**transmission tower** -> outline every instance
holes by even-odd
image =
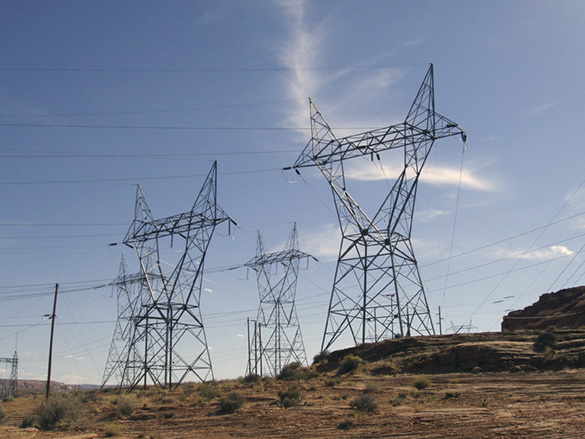
[[[432,63],[403,123],[337,139],[314,103],[310,99],[312,138],[293,166],[298,173],[298,168],[317,166],[326,178],[332,190],[342,235],[342,239],[321,350],[329,349],[345,331],[349,331],[355,344],[379,340],[396,336],[435,334],[428,304],[411,242],[412,221],[419,176],[435,140],[458,135],[465,141],[466,135],[457,124],[435,112],[433,69]],[[363,156],[379,159],[379,152],[393,149],[403,149],[403,169],[377,212],[369,217],[348,192],[344,172],[344,161]]]
[[[9,397],[17,398],[18,380],[18,361],[17,352],[15,351],[12,358],[0,358],[0,364],[5,364],[7,369],[10,368],[10,379],[3,379],[0,385],[0,400]]]
[[[265,370],[271,376],[278,375],[284,366],[293,362],[307,363],[305,351],[295,305],[296,288],[301,259],[308,260],[311,256],[298,250],[297,228],[295,223],[283,251],[267,253],[262,237],[258,232],[256,256],[244,265],[256,271],[260,302],[252,337],[249,337],[249,351],[248,374],[262,375]]]
[[[214,377],[200,307],[201,291],[205,256],[216,226],[224,222],[233,223],[230,217],[216,204],[217,188],[217,165],[215,161],[192,208],[189,212],[155,220],[141,190],[138,186],[135,210],[135,217],[122,243],[136,250],[140,265],[140,274],[134,279],[123,279],[122,284],[136,281],[140,286],[140,298],[133,310],[131,305],[128,310],[132,316],[134,334],[130,335],[129,346],[125,354],[128,359],[124,377],[132,388],[143,382],[149,381],[157,387],[168,389],[178,386],[190,373],[202,382]],[[182,250],[169,275],[165,271],[162,264],[169,265],[167,258],[163,263],[162,254],[164,249],[161,243],[170,241],[170,247],[178,242]],[[172,257],[172,251],[165,256]]]
[[[453,334],[468,333],[477,332],[478,329],[477,326],[472,325],[472,321],[470,320],[468,324],[456,325],[451,320],[451,326],[446,330],[449,331]]]
[[[118,277],[110,285],[116,290],[118,316],[102,381],[102,388],[109,382],[114,381],[119,387],[130,386],[135,380],[137,372],[144,367],[144,360],[136,347],[136,337],[140,335],[136,328],[135,322],[141,306],[141,292],[148,291],[146,283],[147,280],[143,273],[133,274],[126,274],[126,264],[123,254]]]

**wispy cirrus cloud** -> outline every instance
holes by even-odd
[[[372,108],[372,102],[379,99],[381,94],[386,93],[403,75],[399,68],[389,67],[363,68],[363,66],[379,65],[387,60],[388,53],[379,55],[374,59],[350,61],[346,66],[325,66],[322,61],[328,50],[334,50],[333,44],[335,33],[342,27],[342,23],[337,23],[334,18],[328,17],[318,22],[309,21],[305,13],[308,5],[304,0],[276,0],[282,11],[287,30],[285,39],[275,48],[280,64],[291,71],[284,85],[286,95],[296,102],[291,108],[287,123],[293,126],[307,128],[309,120],[308,98],[314,98],[320,109],[326,109],[326,118],[331,118],[338,127],[365,127],[370,128],[388,125],[388,117],[381,116],[379,112]],[[336,130],[336,135],[347,135],[356,130],[354,129],[346,133],[342,130]],[[362,111],[361,107],[371,111]]]
[[[427,210],[418,211],[416,215],[418,221],[422,223],[428,223],[433,221],[440,217],[448,215],[449,213],[448,211],[437,209],[425,209]]]
[[[526,117],[527,116],[533,116],[540,115],[555,107],[557,105],[554,103],[546,103],[541,105],[540,105],[525,112]]]
[[[305,0],[280,0],[276,2],[282,9],[288,31],[288,38],[282,43],[277,50],[279,60],[282,65],[291,70],[291,75],[286,84],[286,92],[289,97],[298,101],[290,118],[290,123],[300,127],[307,126],[307,100],[315,91],[318,87],[320,82],[317,71],[310,68],[317,66],[317,61],[322,52],[322,46],[326,38],[324,30],[321,26],[309,29],[305,21]]]
[[[465,169],[462,172],[460,168],[429,165],[427,165],[421,174],[420,181],[428,184],[432,184],[437,186],[454,185],[458,185],[461,179],[461,188],[483,191],[493,191],[497,189],[496,184],[473,174],[472,171]],[[346,177],[351,179],[363,181],[374,181],[397,178],[403,170],[397,166],[373,166],[370,162],[362,161],[355,166],[346,169]]]
[[[424,40],[422,39],[417,39],[415,40],[410,40],[403,43],[403,47],[412,47],[420,45],[424,43]]]

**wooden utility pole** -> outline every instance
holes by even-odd
[[[54,302],[53,307],[53,311],[51,317],[52,322],[51,325],[51,330],[49,350],[48,367],[48,373],[46,389],[46,398],[48,398],[50,393],[51,372],[52,364],[52,357],[53,343],[54,329],[56,313],[57,297],[59,284],[57,283],[55,286]]]

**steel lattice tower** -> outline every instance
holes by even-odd
[[[318,167],[329,183],[332,190],[341,230],[342,238],[321,350],[327,350],[346,331],[350,331],[355,344],[379,340],[395,336],[435,334],[430,312],[411,241],[412,221],[419,176],[436,139],[459,135],[465,142],[465,133],[457,124],[435,112],[433,68],[432,63],[403,123],[337,139],[314,103],[310,100],[312,138],[293,166],[294,169],[313,166]],[[344,161],[366,155],[379,158],[379,153],[391,149],[403,149],[403,170],[373,217],[367,215],[348,192],[344,172]]]
[[[143,368],[144,360],[136,347],[136,337],[140,335],[136,328],[135,321],[141,307],[141,291],[148,291],[145,277],[143,273],[133,274],[126,274],[126,261],[122,255],[118,277],[110,284],[116,291],[118,316],[102,381],[102,388],[112,379],[119,387],[130,386],[134,383],[137,371]]]
[[[124,239],[123,243],[136,250],[140,264],[140,274],[134,279],[140,286],[140,298],[134,310],[131,309],[134,334],[130,335],[129,346],[126,352],[128,360],[124,377],[132,388],[143,382],[149,381],[156,386],[166,389],[177,387],[190,373],[202,382],[213,378],[213,371],[200,308],[201,291],[205,258],[215,227],[224,222],[233,223],[231,219],[217,204],[217,162],[214,163],[192,208],[189,212],[155,220],[140,188],[138,186],[135,210],[135,217]],[[182,246],[182,251],[170,274],[165,272],[161,255],[163,241]],[[132,279],[124,278],[122,283],[127,285]]]
[[[247,373],[261,375],[266,370],[268,374],[273,376],[278,375],[284,366],[293,362],[307,363],[305,350],[295,305],[296,288],[301,259],[313,258],[311,256],[298,250],[297,228],[295,223],[283,251],[267,253],[263,240],[259,231],[258,236],[256,256],[244,265],[256,271],[260,303],[252,337],[250,341],[249,352],[256,352],[254,356],[250,355]],[[279,267],[283,272],[278,272]]]
[[[18,383],[18,361],[17,352],[15,351],[12,358],[0,358],[0,363],[3,363],[10,367],[10,378],[7,380],[2,380],[0,388],[0,399],[3,399],[9,396],[15,398],[17,397]]]

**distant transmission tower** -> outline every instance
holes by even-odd
[[[326,350],[346,331],[350,332],[355,344],[379,340],[395,336],[434,334],[430,311],[410,239],[414,206],[419,176],[435,140],[459,134],[465,142],[465,133],[457,124],[435,112],[433,69],[431,65],[404,122],[400,124],[338,139],[314,104],[310,99],[312,138],[293,166],[298,173],[298,168],[317,166],[331,186],[341,229],[342,238],[326,324],[321,349]],[[404,153],[403,169],[378,211],[371,217],[364,212],[347,190],[343,161],[364,156],[379,159],[379,152],[400,148]]]
[[[10,379],[3,379],[0,385],[0,400],[1,400],[7,397],[17,398],[18,382],[18,361],[17,352],[15,351],[12,358],[0,358],[0,364],[4,364],[7,366],[6,369],[10,368]]]
[[[451,320],[451,326],[446,330],[454,334],[466,333],[477,332],[478,329],[477,326],[472,325],[472,321],[470,320],[468,324],[456,325]]]
[[[139,314],[141,307],[142,292],[147,292],[148,288],[146,283],[147,279],[143,273],[133,274],[126,274],[126,262],[122,255],[118,277],[111,284],[116,291],[118,316],[102,381],[102,388],[111,380],[120,387],[130,386],[135,382],[137,372],[144,368],[144,361],[136,347],[136,337],[140,335],[136,326],[136,318]]]
[[[274,376],[278,375],[284,366],[293,362],[307,363],[305,351],[295,305],[296,287],[300,263],[302,259],[308,260],[311,256],[298,250],[297,228],[295,223],[283,251],[271,253],[267,253],[262,237],[258,232],[256,256],[244,265],[256,271],[260,302],[257,319],[254,323],[253,335],[249,339],[249,360],[246,373],[260,375],[264,373]]]
[[[121,371],[122,382],[128,383],[131,389],[143,382],[149,382],[157,387],[168,389],[178,386],[187,376],[192,375],[201,381],[213,380],[213,371],[200,308],[200,300],[205,256],[216,225],[233,220],[216,204],[217,188],[217,164],[215,161],[190,212],[155,220],[139,187],[135,207],[135,218],[122,242],[137,251],[140,264],[140,274],[128,277],[122,272],[117,281],[128,299],[128,308],[123,308],[132,321],[132,330],[125,332],[122,327],[118,330],[122,337],[128,337],[129,347],[113,354],[125,359],[125,370]],[[179,241],[182,252],[169,275],[165,271],[161,254],[163,250],[160,244],[164,240],[172,246]],[[133,295],[139,291],[140,299]],[[125,315],[117,320],[126,320]]]

